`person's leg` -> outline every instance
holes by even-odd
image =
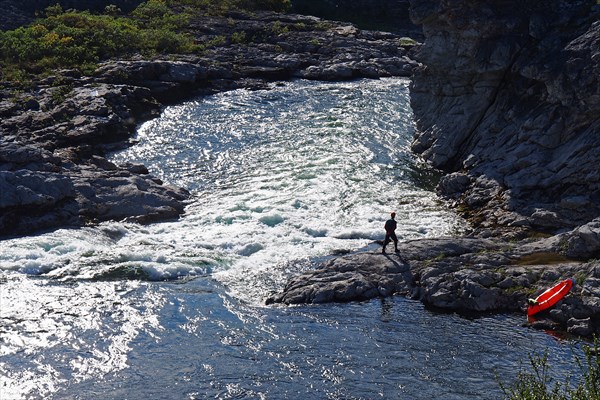
[[[395,252],[396,252],[400,251],[398,249],[398,241],[397,237],[395,233],[392,233],[392,240],[393,238],[395,248]]]
[[[387,245],[391,240],[390,239],[390,234],[386,233],[385,239],[383,244],[382,253],[385,253],[385,249]]]

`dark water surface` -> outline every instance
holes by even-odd
[[[273,86],[272,90],[228,92],[167,108],[161,117],[140,127],[137,145],[112,157],[115,162],[143,162],[162,180],[188,188],[193,195],[184,217],[180,221],[143,226],[115,222],[0,242],[0,399],[192,399],[215,398],[284,399],[492,399],[502,397],[495,376],[511,382],[530,352],[549,350],[549,360],[558,378],[570,372],[579,345],[522,327],[524,315],[501,315],[472,319],[425,310],[420,303],[397,297],[360,303],[292,307],[264,306],[264,300],[293,276],[311,267],[311,261],[338,251],[374,247],[389,211],[397,211],[401,240],[452,234],[464,228],[462,221],[440,204],[432,191],[437,175],[421,165],[407,149],[414,130],[405,79],[335,83],[297,81]]]

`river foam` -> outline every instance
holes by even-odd
[[[368,246],[381,239],[382,226],[390,211],[396,211],[399,219],[399,236],[405,239],[448,234],[461,227],[461,221],[441,205],[419,177],[433,173],[420,165],[403,143],[408,143],[414,130],[408,99],[408,80],[385,79],[378,81],[362,81],[343,84],[301,81],[280,84],[270,90],[228,92],[169,108],[157,119],[144,124],[140,130],[137,145],[112,157],[114,162],[143,162],[150,165],[151,172],[167,182],[181,185],[191,190],[195,198],[176,229],[190,239],[194,231],[198,242],[210,243],[211,249],[227,264],[227,268],[215,267],[216,277],[231,287],[236,286],[241,271],[271,269],[335,252]],[[239,295],[247,298],[248,288],[239,288]]]
[[[257,280],[254,288],[239,287],[240,275],[262,270],[277,275],[282,266],[296,265],[299,270],[308,259],[369,246],[382,239],[382,224],[392,210],[398,213],[400,239],[407,239],[448,234],[461,227],[461,221],[443,207],[419,176],[434,174],[420,165],[407,148],[414,129],[408,104],[408,81],[399,78],[338,84],[302,81],[280,84],[269,90],[228,92],[167,108],[161,117],[140,126],[137,145],[112,156],[114,163],[135,162],[147,164],[152,173],[167,182],[185,187],[193,193],[192,200],[180,221],[145,226],[111,221],[83,229],[65,229],[29,238],[9,240],[0,244],[0,265],[2,270],[69,280],[173,280],[211,274],[248,301],[260,303],[267,292],[278,289]]]

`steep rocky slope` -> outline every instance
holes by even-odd
[[[426,40],[414,57],[424,65],[415,72],[411,95],[419,133],[411,147],[436,167],[454,173],[442,181],[439,191],[471,211],[472,220],[480,227],[515,226],[551,231],[584,223],[600,215],[600,174],[597,167],[600,157],[600,9],[594,0],[540,2],[519,0],[480,2],[472,0],[411,1],[414,23],[422,25]]]

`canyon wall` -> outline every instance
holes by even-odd
[[[555,1],[499,0],[484,2],[472,0],[412,0],[411,17],[414,23],[422,26],[425,39],[413,56],[423,65],[416,71],[411,89],[412,103],[418,130],[412,145],[413,150],[434,166],[448,173],[439,186],[440,193],[453,201],[480,228],[508,226],[547,231],[554,231],[584,223],[600,215],[600,6],[594,1]]]

